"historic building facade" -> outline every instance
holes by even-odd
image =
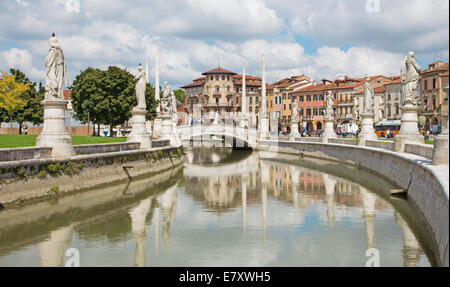
[[[448,83],[448,79],[449,63],[445,63],[441,61],[436,61],[428,65],[428,69],[421,72],[420,105],[419,115],[424,116],[426,119],[425,129],[429,129],[435,126],[440,126],[445,125],[446,118],[445,113],[442,109],[446,96],[444,89]]]
[[[215,69],[202,73],[203,77],[197,78],[191,83],[182,87],[185,91],[186,96],[185,101],[185,109],[187,113],[198,117],[195,112],[197,106],[203,120],[209,122],[214,120],[217,112],[222,119],[229,118],[239,119],[241,115],[242,97],[242,75],[233,72],[219,67]],[[257,118],[256,116],[259,111],[258,102],[258,95],[261,84],[261,78],[246,75],[246,94],[248,111],[251,123],[256,123]]]

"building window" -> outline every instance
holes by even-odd
[[[306,101],[309,102],[311,101],[311,95],[306,95]]]
[[[222,80],[225,80],[225,76],[223,74],[222,76]]]
[[[428,81],[425,79],[424,80],[424,90],[427,90],[428,89],[427,84]]]
[[[217,74],[216,76],[216,80],[219,80],[219,76]]]
[[[217,97],[214,99],[216,100],[216,104],[220,103],[219,102],[219,98]]]
[[[293,102],[295,102],[297,98],[296,96],[293,96],[292,99]]]
[[[275,104],[277,104],[277,97],[275,97]]]
[[[313,95],[313,101],[317,101],[318,99],[318,95]]]
[[[289,104],[289,110],[292,110],[291,104]]]
[[[313,115],[316,116],[318,115],[318,110],[319,109],[315,108],[313,110]]]
[[[387,100],[390,101],[391,99],[391,94],[388,94]]]
[[[319,100],[322,101],[324,100],[324,95],[322,94],[319,95]]]
[[[306,112],[306,116],[309,117],[311,116],[311,109],[309,108],[307,108]]]
[[[219,86],[216,86],[216,92],[219,92]]]
[[[230,92],[230,86],[227,86],[227,91]]]
[[[433,79],[433,89],[436,89],[436,79]]]

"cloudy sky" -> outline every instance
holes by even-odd
[[[244,61],[250,74],[260,76],[262,53],[266,59],[267,80],[272,82],[284,77],[300,74],[305,74],[317,80],[324,78],[332,79],[341,74],[357,77],[367,75],[382,74],[390,76],[399,74],[406,54],[411,50],[415,51],[419,63],[423,68],[436,57],[435,49],[444,61],[449,61],[449,0],[317,0],[313,1],[295,0],[233,0],[221,1],[199,0],[164,0],[159,1],[127,0],[1,0],[0,5],[0,70],[19,67],[33,80],[44,80],[43,64],[48,51],[48,40],[52,32],[56,33],[67,58],[69,71],[72,79],[82,70],[89,66],[103,68],[114,65],[128,68],[131,72],[135,72],[138,62],[149,62],[150,82],[154,83],[154,71],[155,55],[159,54],[161,82],[167,80],[174,88],[189,83],[203,72],[218,66],[240,73]]]

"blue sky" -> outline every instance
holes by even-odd
[[[188,83],[204,71],[215,68],[220,63],[223,68],[239,72],[244,61],[250,74],[261,76],[261,55],[265,54],[267,80],[272,82],[284,77],[300,74],[305,74],[318,81],[324,78],[332,79],[341,74],[356,77],[375,74],[398,75],[408,51],[415,51],[419,63],[424,69],[433,59],[433,49],[442,51],[442,60],[448,61],[449,49],[449,2],[445,0],[419,0],[318,0],[314,1],[250,0],[245,1],[173,0],[160,1],[126,0],[109,1],[103,0],[5,0],[0,2],[0,71],[18,67],[34,80],[44,80],[43,64],[48,50],[48,40],[51,33],[55,32],[64,50],[72,80],[82,70],[90,66],[104,68],[113,65],[124,67],[135,73],[139,62],[149,62],[150,82],[154,82],[155,54],[159,55],[161,81],[168,81],[174,88]]]

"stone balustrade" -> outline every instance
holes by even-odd
[[[409,153],[417,155],[424,157],[428,159],[433,159],[433,147],[434,146],[425,144],[409,143],[405,143],[405,153]]]
[[[0,162],[11,161],[18,161],[23,160],[43,158],[47,158],[51,156],[52,148],[50,147],[23,147],[19,148],[4,148],[0,149]]]

